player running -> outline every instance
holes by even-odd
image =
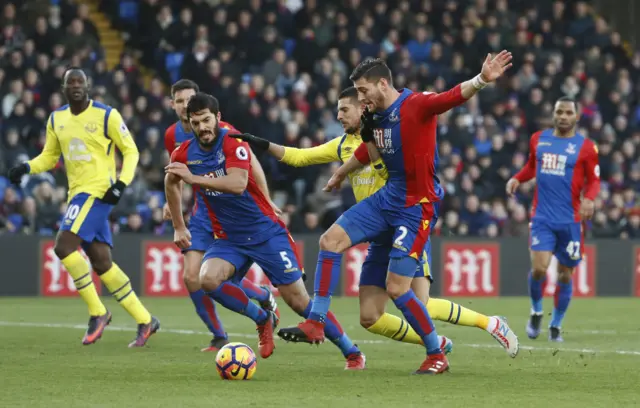
[[[89,99],[89,86],[86,74],[79,68],[71,67],[63,75],[62,91],[69,103],[51,113],[47,121],[46,140],[43,150],[37,157],[10,170],[9,177],[13,183],[19,184],[23,175],[41,173],[53,168],[63,155],[69,186],[68,208],[62,219],[60,230],[57,235],[54,250],[73,280],[79,294],[88,305],[90,317],[87,330],[81,342],[86,345],[93,344],[101,337],[106,326],[111,322],[112,316],[100,299],[92,280],[91,268],[97,273],[104,284],[120,304],[138,323],[137,337],[128,347],[140,347],[145,345],[150,336],[160,328],[160,321],[151,315],[139,300],[132,288],[128,277],[111,258],[112,236],[109,221],[109,214],[120,199],[126,187],[133,179],[139,157],[136,145],[119,112],[110,106]],[[116,179],[115,146],[122,152],[123,160],[120,178]],[[89,257],[91,265],[87,263],[78,250],[80,244]]]
[[[488,55],[479,75],[444,93],[415,93],[406,88],[399,92],[393,87],[391,71],[381,59],[365,60],[357,66],[350,77],[358,92],[358,100],[375,113],[365,115],[361,135],[364,144],[357,149],[353,157],[334,174],[328,185],[328,189],[338,187],[350,172],[360,167],[362,162],[369,161],[368,149],[375,160],[379,152],[389,173],[388,182],[379,191],[347,210],[321,238],[313,306],[309,318],[297,327],[286,329],[300,341],[315,342],[324,340],[323,331],[331,297],[339,278],[343,251],[356,244],[385,238],[392,241],[388,271],[386,278],[386,291],[425,344],[427,357],[416,373],[421,374],[439,374],[449,370],[449,364],[440,347],[436,331],[425,305],[416,295],[411,284],[429,236],[430,229],[437,212],[437,204],[445,194],[435,174],[438,161],[436,135],[437,115],[463,103],[490,82],[497,80],[510,65],[511,54],[504,50],[494,58]],[[508,328],[502,325],[499,330],[506,332]]]
[[[535,178],[536,184],[531,211],[531,225],[530,248],[532,268],[528,278],[532,306],[530,318],[526,328],[529,338],[534,339],[539,336],[543,313],[542,305],[543,289],[552,255],[557,258],[557,282],[553,314],[549,327],[549,341],[562,342],[561,325],[572,296],[572,273],[581,260],[583,253],[583,221],[591,219],[594,213],[594,202],[600,190],[600,173],[597,148],[593,141],[576,132],[576,126],[579,116],[577,102],[567,97],[562,97],[555,103],[553,116],[554,128],[537,132],[531,136],[529,158],[525,166],[506,185],[507,194],[514,195],[520,184]]]
[[[187,114],[196,138],[182,144],[172,155],[172,163],[166,168],[169,180],[178,178],[196,187],[199,194],[203,194],[216,238],[205,254],[200,274],[202,288],[210,292],[222,291],[235,301],[226,307],[250,317],[256,323],[259,334],[259,349],[261,357],[268,358],[273,352],[275,347],[273,336],[275,325],[274,314],[249,301],[245,293],[233,284],[242,278],[243,266],[250,262],[255,262],[260,265],[273,284],[277,286],[285,302],[297,313],[307,317],[311,308],[311,302],[302,280],[302,271],[297,256],[293,240],[264,195],[257,186],[251,171],[251,152],[247,143],[236,138],[227,130],[218,128],[218,102],[213,96],[198,92],[188,101]],[[358,370],[365,368],[365,357],[344,332],[333,315],[329,313],[326,334],[340,349],[347,360],[345,369]],[[170,204],[174,223],[179,223],[181,218],[173,214],[180,214],[180,200],[170,200]]]
[[[201,195],[196,194],[196,203],[187,229],[184,222],[175,226],[174,241],[181,248],[184,255],[184,267],[183,280],[199,317],[207,327],[213,336],[208,347],[203,348],[202,351],[217,351],[228,342],[228,337],[221,321],[216,312],[215,305],[211,298],[205,294],[200,285],[199,273],[204,253],[214,240],[213,231],[207,208]],[[194,138],[186,113],[186,109],[189,99],[199,91],[198,85],[193,81],[186,79],[181,79],[171,86],[172,106],[179,119],[175,124],[169,127],[165,133],[165,146],[170,156],[181,143]],[[279,319],[279,313],[273,294],[265,287],[257,286],[247,279],[243,279],[241,283],[243,289],[249,298],[257,300],[264,309],[273,311]],[[252,158],[252,174],[266,196],[269,197],[266,179],[258,160]],[[182,195],[182,183],[165,183],[165,187],[167,198],[172,194],[179,199]],[[217,292],[214,297],[223,305],[229,303],[224,300],[217,297],[225,297],[224,293]],[[171,219],[168,202],[164,206],[164,219]],[[238,131],[227,123],[220,121],[220,127],[236,132]]]
[[[369,331],[402,342],[417,344],[423,344],[420,337],[405,320],[384,311],[389,298],[385,283],[389,261],[389,254],[392,249],[392,242],[375,242],[370,245],[367,258],[363,264],[360,279],[359,299],[360,303],[360,324]],[[343,126],[346,134],[317,147],[302,149],[281,146],[264,139],[248,134],[237,136],[250,143],[254,149],[266,151],[280,161],[293,166],[300,167],[339,161],[343,163],[349,160],[362,141],[360,134],[361,115],[363,111],[359,102],[356,88],[350,87],[340,93],[338,101],[338,119]],[[433,280],[430,271],[430,240],[428,240],[422,258],[411,285],[418,298],[427,304],[427,309],[432,318],[454,324],[480,328],[490,333],[514,358],[518,350],[517,338],[510,329],[511,337],[506,342],[498,329],[507,323],[499,317],[490,317],[471,310],[445,299],[429,298],[429,290]],[[372,195],[385,185],[388,177],[386,169],[381,161],[354,171],[348,174],[357,203]],[[441,347],[446,354],[450,353],[453,343],[443,335],[440,340]],[[277,333],[287,340],[287,331]]]

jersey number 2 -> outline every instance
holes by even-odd
[[[400,231],[400,235],[395,239],[394,244],[395,246],[399,246],[399,247],[403,246],[403,241],[406,236],[408,232],[408,230],[405,226],[401,226],[397,229]]]
[[[580,241],[571,241],[567,246],[566,250],[570,258],[576,260],[580,258],[581,252],[581,245]]]

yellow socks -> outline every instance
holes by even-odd
[[[138,324],[148,324],[151,320],[151,315],[142,304],[133,290],[128,277],[124,273],[117,264],[112,263],[112,267],[106,272],[99,277],[114,297],[131,316],[135,319]]]
[[[92,272],[91,267],[78,251],[75,251],[60,261],[64,266],[73,279],[76,288],[79,294],[87,305],[91,316],[100,316],[106,314],[106,309],[104,305],[101,301],[92,280]]]
[[[407,322],[396,316],[385,312],[373,325],[367,328],[368,331],[372,333],[381,335],[394,340],[407,343],[416,344],[423,344],[422,340],[419,336]]]
[[[428,311],[432,319],[443,321],[458,325],[482,328],[480,329],[488,330],[489,322],[489,317],[461,306],[448,300],[435,298],[430,298],[427,304]]]

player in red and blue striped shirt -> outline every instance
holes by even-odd
[[[191,245],[181,247],[184,255],[184,282],[199,317],[213,335],[209,345],[201,351],[217,351],[228,342],[227,335],[211,298],[204,293],[200,286],[199,274],[203,256],[206,250],[214,240],[213,231],[206,208],[196,197],[196,203],[193,209],[188,229],[177,230],[174,238],[178,241],[185,239],[188,233]],[[179,119],[175,124],[169,127],[165,133],[165,148],[170,155],[182,144],[194,138],[186,113],[187,101],[200,90],[196,83],[187,79],[181,79],[171,86],[172,105]],[[256,285],[247,279],[243,279],[240,284],[247,295],[260,303],[263,308],[273,311],[279,318],[279,313],[274,297],[267,288]],[[260,184],[264,191],[268,191],[264,174],[257,160],[252,160],[255,180],[261,180]],[[220,121],[220,128],[227,129],[232,132],[239,133],[231,124]],[[166,203],[164,210],[165,219],[172,219]],[[215,298],[224,305],[226,301]],[[219,293],[215,296],[225,296]]]
[[[532,309],[527,328],[527,335],[534,340],[539,336],[543,312],[542,305],[543,289],[552,255],[558,259],[557,281],[554,310],[549,328],[549,340],[562,342],[561,324],[570,302],[572,294],[572,273],[581,260],[583,253],[584,221],[591,219],[594,212],[594,202],[600,190],[598,151],[593,141],[576,132],[576,126],[579,116],[577,102],[564,96],[555,103],[553,116],[554,128],[537,132],[531,137],[528,163],[507,184],[507,193],[514,194],[520,184],[535,178],[536,186],[531,211],[530,245],[532,268],[528,278]]]
[[[436,176],[438,160],[436,137],[437,116],[463,103],[490,82],[495,80],[510,66],[511,54],[504,50],[494,58],[488,55],[480,74],[444,93],[416,92],[406,89],[399,91],[393,87],[391,70],[381,59],[363,61],[355,69],[350,77],[358,92],[358,99],[373,112],[363,116],[361,134],[364,143],[356,151],[355,155],[330,179],[329,188],[339,186],[347,174],[362,166],[365,157],[375,163],[380,155],[388,172],[388,181],[379,191],[350,208],[336,222],[320,239],[320,250],[315,279],[315,295],[310,318],[296,327],[283,329],[293,340],[314,343],[323,339],[322,333],[331,297],[339,279],[343,252],[355,244],[387,238],[393,243],[390,253],[384,254],[390,258],[386,280],[387,292],[406,319],[422,339],[428,356],[416,373],[423,374],[441,374],[450,367],[440,347],[435,329],[423,300],[418,297],[411,287],[417,266],[429,237],[431,226],[437,216],[438,203],[445,193]],[[505,324],[500,330],[509,331]]]
[[[299,315],[307,318],[311,309],[311,301],[302,279],[302,267],[298,260],[293,239],[256,183],[251,172],[251,151],[247,143],[234,137],[232,133],[218,126],[218,102],[213,96],[197,92],[189,101],[187,109],[188,119],[197,137],[182,144],[172,155],[172,162],[166,169],[168,174],[166,182],[174,184],[180,179],[193,186],[198,199],[206,209],[216,238],[205,253],[200,274],[201,285],[207,292],[225,294],[229,302],[224,306],[250,317],[256,323],[259,334],[259,351],[262,358],[268,358],[274,351],[273,331],[276,325],[273,313],[254,304],[235,284],[241,280],[247,263],[256,262],[278,289],[286,303]],[[339,347],[347,361],[345,369],[356,370],[365,369],[365,357],[344,332],[334,316],[329,312],[325,329],[326,336]],[[180,226],[180,198],[178,194],[172,194],[169,200],[174,223]]]

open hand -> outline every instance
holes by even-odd
[[[492,57],[492,54],[488,54],[483,64],[480,75],[485,82],[489,83],[494,81],[504,74],[505,71],[512,67],[512,63],[511,62],[513,57],[511,53],[505,50]]]

